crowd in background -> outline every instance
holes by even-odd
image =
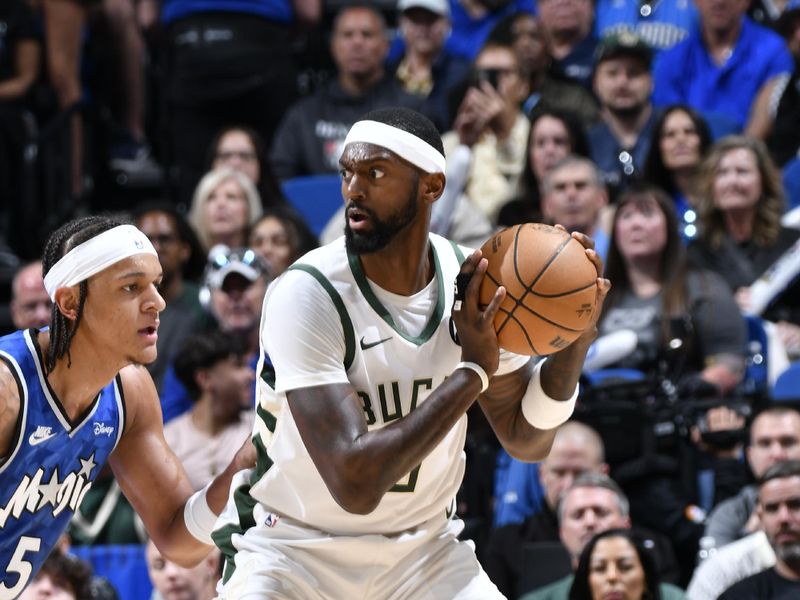
[[[338,195],[338,161],[348,129],[364,112],[387,105],[411,107],[431,118],[442,134],[447,160],[447,187],[433,210],[431,230],[476,248],[501,227],[532,221],[555,223],[592,235],[613,285],[601,319],[595,357],[590,352],[575,421],[560,429],[549,457],[540,464],[520,464],[502,451],[478,410],[470,412],[466,474],[457,505],[487,573],[508,598],[597,598],[621,588],[633,598],[691,598],[800,597],[800,433],[800,415],[791,399],[776,403],[772,386],[800,362],[800,42],[800,3],[795,0],[382,0],[360,3],[324,0],[4,0],[0,5],[0,299],[3,330],[48,325],[51,307],[42,283],[41,243],[53,228],[75,215],[107,211],[125,213],[153,242],[164,272],[157,360],[149,368],[160,394],[166,436],[198,490],[224,467],[252,427],[261,304],[268,285],[304,253],[343,234],[344,210],[324,212],[324,227],[310,226],[289,190],[302,181],[329,181],[328,194]],[[52,556],[30,590],[62,586],[66,598],[126,598],[71,557],[74,547],[147,543],[141,523],[108,473],[89,490],[70,528],[69,544]],[[190,572],[170,563],[149,543],[145,555],[152,582],[163,597],[211,598],[220,564],[216,554]]]

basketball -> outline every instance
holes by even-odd
[[[545,224],[528,223],[511,227],[497,233],[482,246],[481,250],[489,265],[480,289],[480,304],[483,309],[489,304],[499,286],[504,286],[508,292],[495,317],[495,325],[500,347],[506,350],[525,355],[547,355],[563,349],[579,337],[590,322],[595,304],[597,271],[586,255],[584,247],[567,232]]]

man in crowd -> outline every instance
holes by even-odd
[[[732,586],[720,596],[720,600],[747,600],[755,598],[762,600],[784,600],[800,597],[800,460],[780,461],[769,467],[760,479],[758,493],[758,517],[776,556],[775,566],[750,576]]]
[[[15,275],[12,281],[12,299],[10,304],[12,320],[16,329],[40,328],[50,324],[52,304],[44,286],[41,261],[34,261],[22,267]]]
[[[522,545],[529,542],[559,541],[559,527],[556,512],[560,496],[580,474],[590,472],[603,474],[609,472],[604,460],[604,451],[602,439],[593,429],[577,421],[570,421],[561,427],[557,433],[549,455],[537,466],[514,460],[510,463],[506,488],[498,491],[498,510],[505,512],[504,521],[510,524],[499,527],[493,531],[488,541],[484,563],[487,573],[503,593],[512,594],[524,567],[520,551]],[[538,476],[545,500],[540,509],[531,515],[536,508],[525,501],[524,490],[529,489],[531,480]]]
[[[761,478],[769,467],[780,461],[789,460],[800,460],[800,414],[794,408],[787,406],[774,406],[763,411],[756,416],[750,427],[750,441],[746,451],[747,462],[755,478]],[[756,512],[757,488],[754,484],[745,487],[735,496],[719,504],[710,514],[704,535],[713,538],[717,547],[721,547],[755,531],[759,527]]]
[[[270,159],[275,175],[282,180],[299,176],[338,172],[338,161],[345,137],[351,125],[364,113],[375,108],[392,105],[420,108],[425,99],[404,92],[398,81],[386,76],[384,65],[389,45],[384,19],[377,9],[363,5],[342,8],[334,20],[330,51],[337,71],[335,79],[312,96],[302,99],[291,107],[281,121],[273,141]]]
[[[640,176],[650,145],[656,119],[651,100],[653,88],[653,79],[650,71],[652,52],[645,42],[633,33],[623,32],[604,39],[597,48],[593,81],[593,88],[601,106],[601,121],[590,129],[588,134],[592,159],[597,164],[612,195],[628,182]]]

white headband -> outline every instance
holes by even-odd
[[[81,282],[120,261],[137,254],[150,254],[157,256],[155,249],[146,235],[132,225],[125,224],[108,230],[75,247],[55,263],[44,278],[45,288],[51,300],[55,302],[55,293],[58,288],[72,286]]]
[[[424,171],[428,173],[445,172],[445,157],[431,145],[415,135],[384,123],[368,120],[363,120],[355,123],[351,128],[344,142],[345,147],[348,143],[360,142],[374,144],[386,148]]]

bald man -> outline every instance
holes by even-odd
[[[16,329],[40,328],[50,324],[52,305],[44,286],[41,261],[34,261],[22,267],[15,275],[12,281],[12,298],[10,308],[13,323]]]
[[[559,527],[557,515],[557,506],[562,493],[571,486],[575,478],[584,473],[594,473],[607,474],[609,469],[606,463],[602,438],[590,427],[576,421],[570,421],[561,426],[556,435],[550,453],[538,466],[538,475],[543,494],[542,508],[523,522],[501,526],[494,530],[489,538],[483,563],[487,574],[504,594],[511,598],[523,568],[521,550],[523,544],[530,542],[559,541]],[[533,470],[527,470],[528,477],[533,476]]]

